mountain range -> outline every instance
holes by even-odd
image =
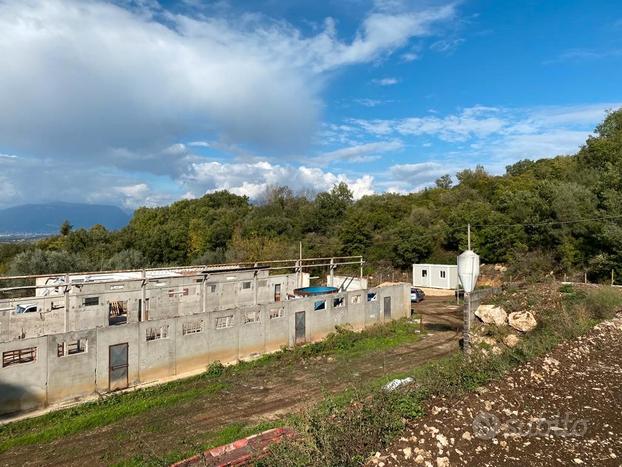
[[[15,234],[45,234],[58,233],[61,224],[67,219],[74,229],[79,228],[88,228],[96,224],[100,224],[110,230],[114,230],[124,227],[129,221],[130,215],[117,206],[88,204],[55,202],[46,204],[27,204],[0,209],[0,234],[10,235]]]

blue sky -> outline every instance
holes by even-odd
[[[158,205],[224,188],[257,199],[269,185],[290,185],[295,191],[313,194],[346,180],[357,197],[376,192],[413,192],[431,184],[441,175],[482,164],[492,173],[503,173],[505,166],[518,160],[574,153],[609,109],[622,106],[622,7],[617,1],[461,1],[357,0],[323,1],[142,1],[0,0],[0,103],[0,206],[54,200],[115,204],[130,209],[143,205]]]

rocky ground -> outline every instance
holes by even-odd
[[[370,459],[369,464],[381,467],[399,465],[423,465],[437,467],[456,465],[498,466],[505,465],[533,465],[540,466],[565,465],[622,466],[622,314],[613,319],[600,324],[587,335],[576,340],[563,343],[547,355],[520,366],[506,375],[503,379],[484,387],[460,400],[433,399],[428,409],[428,414],[411,425],[403,437],[385,451],[377,453]]]

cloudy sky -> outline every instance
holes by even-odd
[[[608,110],[622,105],[622,11],[617,0],[563,1],[468,0],[451,2],[431,0],[302,0],[178,1],[0,0],[0,207],[47,200],[115,204],[130,210],[142,205],[157,205],[223,188],[255,198],[269,185],[286,184],[296,190],[308,192],[329,189],[335,182],[347,181],[357,197],[374,192],[409,192],[427,186],[439,176],[483,163],[492,173],[503,173],[505,165],[524,158],[539,158],[575,152]]]

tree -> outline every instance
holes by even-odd
[[[66,220],[61,224],[60,229],[60,234],[63,236],[67,236],[71,232],[73,227],[69,222],[70,221]]]
[[[449,189],[452,187],[453,183],[452,179],[450,175],[446,174],[437,179],[435,182],[436,187],[442,189]]]

